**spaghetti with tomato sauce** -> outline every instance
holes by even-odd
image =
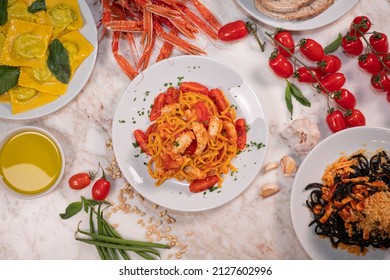
[[[191,192],[201,192],[215,186],[222,187],[223,175],[238,171],[231,162],[238,152],[245,149],[246,145],[247,130],[246,121],[242,118],[236,119],[236,111],[221,90],[217,88],[209,90],[206,86],[195,82],[182,82],[178,88],[170,87],[166,92],[158,94],[154,101],[149,117],[152,122],[146,130],[137,129],[133,133],[137,143],[143,152],[150,156],[148,163],[148,171],[151,177],[156,179],[155,185],[159,186],[167,179],[172,178],[190,183],[189,188]]]

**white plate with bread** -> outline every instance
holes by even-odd
[[[256,19],[268,25],[278,28],[294,31],[299,31],[313,29],[327,25],[341,17],[349,11],[358,1],[358,0],[283,0],[237,0],[237,4],[243,8],[247,12]]]

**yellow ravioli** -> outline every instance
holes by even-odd
[[[10,96],[8,92],[5,93],[0,95],[0,102],[10,102]]]
[[[17,0],[12,2],[11,4],[9,0],[8,2],[8,6],[7,11],[8,17],[8,21],[12,19],[17,19],[25,21],[32,22],[40,24],[50,24],[50,22],[48,16],[47,16],[45,11],[40,11],[35,13],[31,13],[27,11],[28,7],[36,0]]]
[[[42,67],[46,65],[46,52],[52,33],[52,28],[51,26],[11,19],[9,27],[1,52],[0,59],[1,64],[13,66],[21,66]]]

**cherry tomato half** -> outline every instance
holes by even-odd
[[[238,21],[231,22],[224,25],[219,29],[218,34],[219,39],[223,41],[232,41],[244,38],[245,37],[249,34],[247,27],[245,22],[241,20],[236,20]]]
[[[350,31],[354,33],[353,34],[357,36],[361,36],[361,33],[366,33],[371,27],[371,23],[370,19],[366,16],[358,16],[354,18],[350,26]],[[358,32],[359,31],[361,32]]]
[[[94,184],[92,188],[92,196],[94,200],[99,200],[97,201],[103,200],[107,197],[110,191],[111,185],[111,183],[107,180],[104,178],[99,178]]]
[[[340,110],[334,110],[327,115],[326,120],[328,126],[333,133],[337,132],[346,128],[347,128],[346,122],[344,116]]]
[[[372,86],[378,91],[381,92],[385,92],[390,90],[390,79],[387,75],[382,73],[383,74],[374,75],[372,76],[370,81]]]
[[[358,64],[362,69],[371,74],[377,74],[383,71],[383,65],[379,58],[374,54],[372,53],[364,53],[366,54],[361,54],[358,58]]]
[[[208,94],[209,89],[205,86],[199,83],[195,82],[182,82],[179,87],[180,91],[185,92],[191,92],[189,91],[200,93],[205,95],[209,95]]]
[[[383,33],[374,31],[372,35],[369,37],[369,41],[371,46],[375,51],[378,55],[386,55],[389,50],[389,45],[387,36]]]
[[[324,58],[325,53],[323,47],[316,41],[312,39],[308,38],[300,40],[298,44],[300,48],[301,53],[310,60],[315,61],[319,61]]]
[[[245,149],[246,145],[247,133],[247,129],[245,120],[241,118],[242,119],[237,119],[235,125],[237,133],[237,147],[240,151],[241,150]]]
[[[148,155],[150,155],[149,151],[147,147],[147,143],[148,139],[146,135],[142,130],[138,129],[137,129],[135,130],[134,130],[133,134],[137,143],[143,152],[147,154]]]
[[[320,88],[323,93],[330,93],[335,92],[341,89],[341,88],[344,84],[346,80],[345,75],[339,72],[328,74],[327,74],[320,79],[320,85],[319,83]]]
[[[216,106],[219,112],[222,112],[227,109],[228,105],[228,103],[225,98],[223,94],[220,89],[216,88],[215,89],[211,89],[209,92],[209,96],[210,98]]]
[[[298,79],[299,82],[311,83],[315,83],[319,81],[321,79],[322,75],[322,73],[320,69],[312,67],[307,67],[309,68],[303,67],[299,67],[294,73],[294,77]]]
[[[284,31],[286,30],[279,29],[275,35],[274,34],[274,39],[282,45],[281,47],[278,43],[276,47],[278,48],[280,54],[281,54],[288,58],[289,57],[294,53],[295,49],[295,44],[291,34],[289,31]],[[288,49],[288,51],[282,47],[283,46]]]
[[[88,173],[78,173],[71,176],[68,181],[69,187],[75,190],[79,190],[83,189],[88,186],[91,182],[92,176],[92,174]]]
[[[324,74],[334,73],[338,71],[341,68],[342,64],[341,60],[335,55],[329,54],[330,55],[325,55],[321,60],[317,62],[317,66],[321,69]]]
[[[353,93],[352,93],[348,90],[344,88],[341,88],[340,90],[334,93],[334,97],[333,97],[336,103],[340,106],[345,109],[349,109],[349,110],[353,109],[356,105],[356,99]]]
[[[269,65],[270,67],[276,75],[282,78],[289,78],[293,73],[293,66],[291,62],[284,56],[276,51],[277,52],[274,51],[271,55],[269,59]]]
[[[195,111],[195,115],[197,116],[197,121],[198,121],[204,125],[206,127],[208,127],[210,117],[210,113],[207,107],[204,103],[203,101],[199,101],[192,105]]]
[[[154,100],[153,106],[152,106],[149,118],[150,118],[150,121],[154,121],[155,120],[161,115],[161,111],[162,107],[166,105],[165,98],[165,94],[163,93],[159,93],[159,94]]]
[[[356,36],[352,36],[349,32],[342,38],[341,42],[341,46],[344,50],[345,53],[352,56],[356,56],[360,55],[363,51],[363,44],[360,38]]]
[[[206,190],[210,188],[215,185],[218,181],[218,177],[215,175],[211,176],[209,176],[204,179],[198,179],[191,182],[189,186],[190,191],[194,193],[201,192]]]
[[[345,116],[345,121],[348,127],[363,126],[365,126],[366,122],[364,114],[359,110],[357,109],[351,109],[353,110],[348,110]]]

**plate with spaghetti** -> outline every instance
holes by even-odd
[[[344,130],[334,134],[323,140],[309,153],[300,166],[295,178],[291,195],[291,216],[295,232],[301,244],[309,256],[314,259],[390,259],[390,186],[390,129],[375,127],[356,127]]]
[[[239,196],[252,182],[262,166],[265,157],[268,140],[268,127],[262,106],[253,88],[245,78],[220,62],[209,58],[197,56],[177,56],[159,62],[146,69],[131,82],[119,101],[113,120],[113,148],[119,166],[126,180],[145,198],[159,205],[172,210],[191,212],[209,210],[220,206]]]

